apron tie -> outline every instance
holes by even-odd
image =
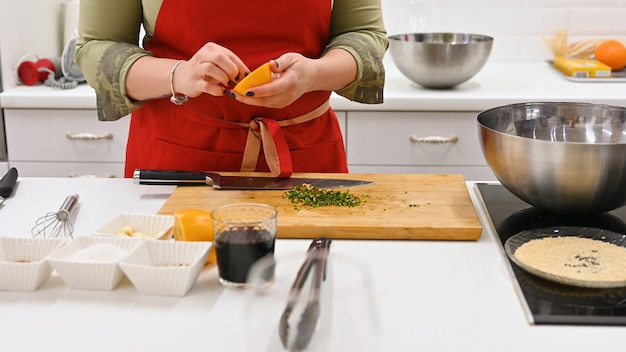
[[[248,133],[240,172],[251,172],[255,171],[262,144],[266,161],[273,177],[287,178],[291,176],[293,172],[292,162],[288,144],[283,133],[282,128],[288,126],[306,122],[314,119],[320,116],[329,109],[329,102],[328,100],[313,110],[305,114],[289,119],[279,121],[261,117],[254,118],[249,124],[239,124],[243,126],[248,126]]]

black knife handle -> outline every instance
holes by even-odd
[[[9,197],[13,192],[18,176],[17,168],[12,167],[0,180],[0,197],[5,198]]]
[[[200,172],[175,171],[165,170],[152,170],[136,169],[133,175],[134,183],[144,185],[206,185],[208,182],[206,173]]]

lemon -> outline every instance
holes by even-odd
[[[214,236],[213,225],[210,212],[198,209],[185,209],[174,213],[174,222],[173,235],[175,240],[180,241],[208,241],[213,242]],[[207,264],[216,260],[215,248],[216,247],[212,246],[206,262]]]
[[[272,78],[272,74],[269,62],[267,62],[259,67],[253,71],[237,84],[233,89],[237,93],[241,95],[245,95],[248,89],[271,82]]]

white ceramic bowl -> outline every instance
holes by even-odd
[[[50,278],[52,272],[52,268],[46,260],[46,257],[63,246],[66,240],[61,238],[41,238],[19,237],[0,237],[0,290],[13,291],[35,291]]]
[[[169,239],[172,235],[174,223],[174,215],[156,215],[146,214],[120,213],[106,224],[95,232],[95,235],[106,236],[111,236],[134,237],[152,239]]]
[[[112,290],[126,277],[119,266],[119,262],[126,257],[143,242],[141,239],[124,237],[112,237],[82,236],[74,239],[68,244],[51,255],[46,259],[68,286],[74,289],[99,290]]]
[[[204,265],[212,243],[202,241],[192,242],[170,241],[143,241],[142,245],[137,248],[132,254],[120,262],[120,267],[135,287],[141,294],[165,296],[184,296],[194,285]]]

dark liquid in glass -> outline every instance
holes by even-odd
[[[269,231],[256,229],[241,228],[239,229],[233,229],[223,233],[214,241],[215,245],[219,274],[222,279],[232,282],[239,283],[246,283],[249,270],[256,261],[266,256],[274,253],[275,238]],[[269,281],[274,277],[274,272],[273,267],[262,273],[263,277]]]

